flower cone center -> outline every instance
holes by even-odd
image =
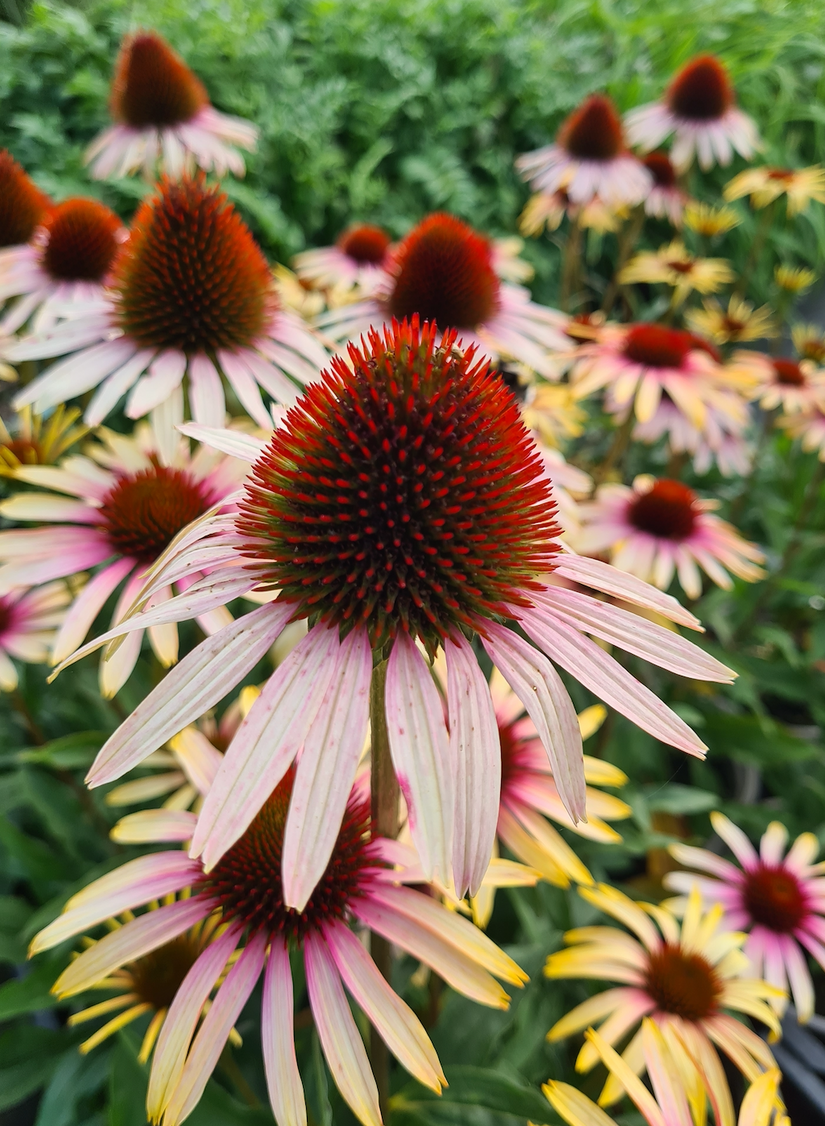
[[[744,888],[745,904],[754,921],[777,933],[792,933],[807,913],[806,899],[798,879],[786,868],[779,866],[768,866],[760,863],[756,868],[746,873]]]
[[[119,245],[118,235],[122,226],[120,219],[106,206],[92,199],[74,198],[65,201],[55,207],[47,217],[44,224],[46,234],[41,259],[43,268],[55,279],[86,281],[102,283],[112,267]]]
[[[370,801],[350,802],[330,860],[302,913],[284,905],[281,866],[285,826],[294,779],[294,769],[290,769],[244,834],[227,852],[203,881],[203,888],[220,904],[224,919],[242,923],[250,933],[262,931],[273,937],[299,941],[309,932],[321,929],[326,923],[346,918],[349,903],[360,895],[376,863],[370,852]]]
[[[424,220],[401,243],[395,255],[395,283],[388,301],[390,314],[400,320],[418,315],[421,321],[435,322],[442,328],[475,329],[493,315],[498,306],[499,282],[492,265],[492,257],[490,243],[466,224],[447,214],[437,213]]]
[[[121,478],[106,497],[99,511],[103,527],[114,550],[124,556],[146,563],[154,561],[179,531],[205,512],[211,502],[202,485],[183,470],[156,465],[148,469]]]
[[[624,136],[621,120],[611,99],[599,94],[587,98],[565,121],[559,131],[557,143],[571,155],[581,160],[608,161],[619,155],[624,150]]]
[[[800,367],[799,363],[788,359],[773,359],[773,364],[776,376],[776,381],[780,384],[788,386],[804,386],[807,382],[804,374]]]
[[[524,600],[521,590],[534,584],[536,572],[550,567],[556,550],[553,496],[537,452],[521,420],[515,398],[485,363],[476,363],[471,350],[461,355],[449,333],[438,347],[436,327],[403,323],[382,335],[372,331],[366,352],[350,346],[350,366],[336,358],[320,383],[310,386],[253,468],[237,525],[247,542],[242,552],[257,561],[262,583],[280,590],[282,598],[298,603],[300,616],[315,613],[346,630],[364,623],[376,647],[402,629],[433,647],[457,626],[476,628],[477,619],[506,613],[505,604]]]
[[[667,154],[663,152],[653,152],[643,158],[642,162],[651,174],[656,186],[664,188],[673,188],[676,184],[676,172]]]
[[[687,539],[694,529],[697,514],[695,493],[681,482],[660,478],[649,491],[636,497],[630,505],[628,517],[633,526],[656,537],[680,541]]]
[[[699,1021],[711,1016],[715,1012],[722,993],[722,983],[711,964],[699,954],[687,952],[676,946],[665,945],[657,953],[649,955],[646,977],[646,989],[660,1011],[677,1015],[688,1021]]]
[[[164,181],[157,196],[142,205],[134,220],[130,238],[117,262],[115,281],[118,320],[125,333],[142,346],[196,352],[248,346],[262,333],[275,306],[268,266],[253,237],[224,195],[198,177],[178,182]]]
[[[375,225],[361,224],[350,228],[342,234],[338,241],[337,245],[342,252],[360,265],[380,265],[384,262],[391,241],[389,235],[381,228]]]
[[[733,103],[733,92],[726,69],[713,55],[704,55],[691,60],[675,77],[668,92],[667,99],[670,110],[677,116],[691,121],[706,122],[721,118]]]
[[[10,599],[0,597],[0,642],[12,625],[15,617],[14,610],[14,606]]]
[[[125,41],[118,60],[112,87],[111,110],[115,119],[135,128],[171,126],[189,121],[209,102],[205,89],[200,81],[164,40],[156,33],[139,33]]]
[[[155,1011],[168,1008],[175,999],[186,976],[201,952],[200,944],[193,936],[187,933],[169,942],[126,967],[132,979],[132,992],[136,993],[140,1001],[150,1004]]]
[[[654,324],[639,324],[632,327],[626,337],[623,350],[625,356],[633,362],[656,368],[681,368],[690,351],[698,347],[691,333]]]
[[[50,200],[34,184],[21,167],[6,150],[0,150],[0,248],[27,243],[51,206]]]

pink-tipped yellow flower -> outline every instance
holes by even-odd
[[[776,1064],[766,1043],[733,1014],[754,1016],[778,1035],[781,1026],[769,1003],[779,992],[763,981],[741,976],[750,963],[741,949],[746,935],[722,928],[723,910],[718,906],[704,913],[698,891],[691,892],[682,923],[667,908],[636,903],[614,888],[601,884],[595,889],[579,887],[579,894],[592,905],[621,922],[630,931],[596,925],[578,928],[564,935],[568,948],[548,956],[545,972],[549,978],[592,979],[621,983],[616,987],[594,995],[561,1019],[547,1034],[551,1041],[561,1040],[600,1021],[599,1035],[611,1046],[633,1033],[621,1056],[633,1073],[642,1074],[646,1066],[641,1020],[648,1015],[680,1056],[678,1079],[689,1099],[695,1099],[696,1060],[703,1090],[728,1121],[733,1117],[732,1099],[717,1048],[721,1049],[751,1083]],[[575,1067],[586,1074],[596,1065],[600,1056],[591,1042],[584,1043]],[[611,1074],[600,1096],[600,1105],[611,1106],[622,1094],[622,1084]]]
[[[746,170],[732,179],[724,188],[724,198],[730,201],[748,195],[753,208],[762,209],[784,194],[787,200],[787,215],[792,218],[806,210],[811,201],[825,203],[825,170],[817,165],[806,168],[793,169],[765,166]]]
[[[619,484],[607,484],[600,487],[593,502],[578,506],[583,526],[574,539],[577,549],[586,554],[608,553],[613,565],[663,589],[668,589],[675,573],[688,598],[699,598],[702,588],[701,569],[722,589],[732,588],[731,573],[749,582],[757,581],[765,575],[758,564],[764,561],[764,554],[753,544],[743,539],[734,527],[714,514],[719,502],[698,497],[694,491],[679,481],[642,476],[636,478],[632,487]]]
[[[710,851],[681,844],[671,846],[672,855],[680,864],[704,873],[700,877],[688,872],[669,873],[665,878],[666,886],[686,894],[697,888],[706,904],[719,903],[724,907],[727,925],[750,933],[744,949],[754,975],[761,976],[780,991],[790,989],[800,1022],[806,1022],[814,1013],[814,988],[803,950],[808,952],[825,969],[825,862],[815,863],[820,844],[812,833],[802,833],[785,856],[788,832],[780,822],[772,822],[762,837],[758,854],[744,833],[722,813],[711,814],[713,828],[731,850],[740,867]],[[780,1013],[784,1011],[785,998],[780,996],[774,1003]]]

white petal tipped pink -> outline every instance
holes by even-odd
[[[43,663],[47,661],[58,630],[63,624],[71,594],[63,582],[53,582],[30,590],[21,587],[0,596],[0,691],[14,691],[18,683],[18,674],[12,659],[30,663]]]

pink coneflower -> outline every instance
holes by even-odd
[[[192,458],[186,439],[180,440],[172,458],[162,459],[155,434],[147,424],[140,425],[132,438],[103,430],[101,444],[89,447],[85,456],[67,457],[59,468],[24,465],[14,476],[28,483],[47,487],[50,492],[22,492],[0,503],[0,511],[8,519],[38,522],[43,527],[0,531],[0,589],[7,590],[27,584],[72,576],[101,564],[106,564],[76,597],[55,642],[53,660],[62,660],[82,642],[108,598],[121,586],[113,621],[117,622],[133,602],[151,566],[180,531],[237,488],[243,476],[239,463],[201,448]],[[131,635],[112,658],[101,663],[101,690],[106,697],[114,695],[132,672],[139,653],[142,633]],[[167,667],[177,659],[178,639],[175,625],[163,624],[149,628],[149,639],[159,660]],[[200,625],[209,632],[226,624],[226,610],[216,615],[199,617]],[[176,575],[179,591],[199,576],[195,570]],[[173,596],[170,584],[156,598],[160,602]]]
[[[784,413],[777,421],[778,426],[787,432],[792,439],[800,440],[803,450],[810,452],[816,452],[819,459],[825,463],[825,402],[813,405],[805,410],[788,413]]]
[[[663,100],[633,109],[626,115],[625,125],[630,143],[646,151],[657,148],[671,133],[675,134],[670,156],[674,164],[680,170],[689,167],[696,153],[702,169],[709,169],[714,163],[729,165],[735,151],[749,160],[760,146],[760,140],[754,121],[736,106],[735,95],[727,70],[718,58],[707,53],[691,59],[674,77]]]
[[[684,207],[689,198],[687,194],[678,184],[678,174],[666,152],[658,151],[650,153],[641,160],[653,179],[653,186],[645,199],[644,204],[646,214],[659,218],[667,218],[673,226],[681,227]]]
[[[382,857],[382,839],[371,834],[369,801],[353,793],[333,831],[333,845],[318,883],[300,912],[288,906],[281,876],[288,806],[297,799],[292,769],[264,802],[250,825],[210,872],[180,851],[160,852],[134,860],[95,882],[70,900],[64,913],[35,938],[30,952],[45,950],[117,914],[191,886],[192,896],[139,916],[102,939],[68,966],[53,988],[62,997],[76,995],[120,967],[163,947],[196,923],[216,916],[221,933],[200,955],[176,991],[157,1041],[147,1095],[148,1118],[173,1126],[183,1121],[197,1104],[233,1026],[263,972],[264,976],[261,1030],[264,1061],[271,1106],[279,1126],[304,1121],[304,1094],[295,1056],[290,949],[302,954],[310,1009],[332,1075],[342,1095],[364,1126],[380,1126],[378,1094],[360,1033],[351,1013],[345,987],[404,1067],[424,1085],[439,1093],[445,1081],[436,1053],[419,1020],[383,978],[351,928],[354,923],[374,932],[430,967],[460,993],[491,1007],[507,1008],[510,999],[495,977],[520,988],[527,976],[479,930],[429,896],[403,886],[404,874],[388,867]],[[198,1029],[201,1009],[238,944],[243,947]]]
[[[90,426],[102,421],[128,391],[126,415],[136,419],[165,403],[180,400],[183,377],[188,374],[190,408],[195,419],[219,427],[225,423],[225,402],[221,376],[225,377],[246,411],[262,426],[272,425],[258,386],[280,401],[293,402],[301,383],[310,381],[325,363],[328,355],[298,317],[280,307],[267,262],[239,215],[219,189],[207,186],[202,176],[177,182],[166,179],[137,212],[130,235],[115,263],[111,287],[104,296],[49,332],[35,335],[5,350],[6,359],[16,360],[68,356],[34,379],[16,399],[16,406],[33,403],[41,410],[99,387],[84,415]]]
[[[596,196],[608,207],[637,204],[643,200],[652,186],[652,177],[639,160],[627,148],[621,120],[611,99],[603,94],[594,94],[585,99],[564,121],[554,143],[518,158],[515,166],[536,192],[551,193],[560,190],[565,191],[573,204],[587,204]]]
[[[680,1066],[674,1078],[688,1097],[695,1096],[697,1080],[722,1113],[719,1122],[733,1122],[732,1097],[717,1049],[721,1049],[750,1082],[777,1065],[765,1041],[732,1014],[754,1016],[778,1036],[780,1024],[769,1003],[778,992],[763,980],[742,976],[749,963],[741,949],[745,936],[731,931],[724,923],[721,906],[704,912],[699,894],[692,891],[682,923],[665,907],[638,903],[603,883],[596,888],[579,887],[579,894],[592,905],[616,919],[631,931],[601,926],[583,926],[564,935],[569,947],[549,955],[544,973],[552,979],[596,979],[620,984],[583,1002],[556,1023],[547,1036],[552,1041],[563,1039],[601,1021],[599,1035],[610,1046],[634,1032],[621,1057],[633,1072],[640,1075],[647,1062],[642,1049],[642,1019],[649,1016],[678,1054]],[[575,1069],[586,1074],[599,1062],[599,1053],[589,1039],[579,1053]],[[606,1107],[620,1099],[623,1087],[611,1073],[598,1102]]]
[[[825,372],[809,360],[797,360],[785,357],[773,357],[763,353],[750,350],[739,350],[732,358],[729,366],[741,372],[744,378],[750,380],[753,385],[749,395],[765,410],[780,408],[788,413],[808,410],[820,403],[825,405]]]
[[[0,321],[0,334],[12,333],[33,316],[32,328],[35,332],[48,331],[62,316],[70,317],[85,305],[99,301],[108,282],[119,247],[128,236],[119,218],[108,208],[97,200],[79,197],[68,199],[52,208],[27,244],[0,250],[0,301],[13,297],[20,298]]]
[[[789,985],[800,1022],[807,1022],[814,1013],[814,987],[801,946],[806,950],[825,968],[825,893],[822,885],[823,863],[814,863],[820,847],[813,833],[802,833],[785,856],[788,833],[783,824],[773,821],[763,835],[758,854],[742,830],[721,813],[711,813],[712,826],[734,855],[741,868],[707,850],[679,844],[669,849],[679,863],[707,874],[700,877],[688,872],[675,872],[665,875],[666,887],[688,894],[697,888],[707,904],[719,903],[724,908],[728,927],[750,931],[744,950],[751,962],[751,972],[784,992]],[[778,998],[774,1004],[780,1014],[785,1010],[786,998]]]
[[[372,292],[379,281],[383,280],[390,257],[391,241],[389,234],[380,227],[372,224],[353,224],[342,233],[333,246],[304,251],[294,257],[295,270],[301,282],[313,288],[332,289],[338,286],[349,288],[357,287],[367,292]]]
[[[6,149],[0,149],[0,248],[24,244],[28,242],[53,205],[51,200],[38,188]]]
[[[11,658],[34,664],[45,663],[58,628],[62,624],[71,596],[64,583],[50,583],[32,590],[19,589],[0,596],[0,690],[10,692],[18,687],[18,674]]]
[[[689,332],[653,323],[639,323],[628,325],[605,325],[594,342],[584,344],[578,349],[570,377],[577,397],[586,397],[601,388],[609,387],[612,409],[624,412],[632,408],[639,423],[648,422],[656,413],[664,394],[695,425],[701,427],[705,421],[708,389],[719,379],[720,365],[712,347]]]
[[[456,349],[456,335],[413,319],[348,349],[290,411],[253,466],[236,521],[206,520],[167,559],[172,570],[226,562],[197,605],[210,608],[247,588],[278,590],[277,600],[254,611],[194,649],[145,700],[104,746],[88,778],[93,786],[118,778],[223,696],[251,669],[291,620],[313,616],[312,628],[269,679],[229,747],[199,822],[193,849],[211,869],[245,829],[300,750],[284,852],[285,901],[301,910],[326,864],[366,737],[373,661],[386,658],[386,715],[391,755],[409,813],[411,831],[424,871],[463,892],[479,887],[493,848],[500,786],[500,751],[492,699],[467,635],[473,632],[516,692],[541,736],[560,796],[574,822],[586,814],[580,730],[572,703],[548,655],[608,703],[663,741],[700,756],[704,745],[678,717],[586,635],[592,633],[682,675],[726,681],[730,670],[672,632],[577,592],[549,589],[543,580],[551,571],[655,610],[690,627],[699,624],[672,599],[605,565],[561,553],[551,485],[511,392],[472,349]],[[432,654],[446,650],[449,726],[420,644]],[[192,600],[168,606],[169,621],[192,617]],[[169,581],[161,566],[140,598]],[[141,627],[141,613],[107,636]],[[517,619],[529,642],[504,623]]]
[[[205,87],[164,39],[155,32],[137,32],[124,38],[116,64],[111,93],[110,110],[116,124],[99,135],[86,152],[93,177],[100,179],[127,176],[140,169],[150,180],[158,168],[174,178],[197,167],[221,177],[229,171],[238,176],[245,175],[244,161],[234,146],[255,150],[259,130],[250,122],[218,112],[211,105]]]
[[[733,526],[712,513],[720,502],[700,499],[689,487],[677,480],[636,477],[632,488],[621,484],[605,484],[598,488],[594,502],[579,506],[583,527],[574,540],[576,548],[585,554],[608,552],[613,565],[665,590],[669,587],[675,572],[687,597],[697,599],[702,591],[701,568],[720,588],[729,589],[733,585],[728,571],[749,582],[757,581],[765,575],[757,564],[764,561],[764,555],[755,545],[743,539]]]
[[[676,455],[686,453],[692,455],[694,471],[703,476],[715,464],[723,476],[745,475],[749,472],[751,463],[751,447],[744,435],[751,421],[748,406],[740,393],[707,381],[701,389],[702,399],[701,423],[697,424],[665,391],[653,416],[645,422],[637,422],[632,433],[633,440],[652,444],[666,437],[669,452]],[[613,400],[611,388],[606,396],[605,405],[607,410],[621,418],[622,411]],[[722,369],[722,379],[726,376],[728,369]]]
[[[476,344],[478,350],[496,361],[503,356],[514,359],[550,379],[559,378],[551,353],[569,347],[563,331],[567,319],[557,311],[532,303],[525,288],[501,281],[496,271],[496,256],[492,242],[458,219],[442,212],[428,216],[395,248],[385,281],[369,299],[336,309],[318,319],[318,327],[334,340],[347,341],[372,328],[379,330],[393,321],[415,317],[458,331],[464,345]]]

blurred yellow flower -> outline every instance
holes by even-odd
[[[679,304],[694,290],[703,294],[716,292],[724,285],[734,280],[734,275],[727,260],[719,258],[702,258],[691,255],[682,241],[677,239],[653,252],[642,252],[634,257],[618,275],[621,284],[662,282],[674,288],[675,303]]]
[[[707,337],[717,344],[735,343],[775,337],[779,334],[770,307],[766,305],[756,309],[744,299],[732,295],[725,310],[716,299],[704,300],[702,309],[691,309],[686,314],[687,323],[693,331]]]
[[[725,206],[715,207],[699,201],[691,200],[686,204],[683,215],[684,225],[699,234],[708,237],[720,235],[732,229],[741,223],[741,218],[733,208]]]
[[[817,165],[801,169],[786,169],[767,166],[746,170],[732,179],[724,188],[724,198],[729,201],[748,195],[754,208],[763,208],[783,194],[787,195],[787,214],[791,218],[805,210],[811,201],[825,203],[825,170]]]
[[[816,273],[806,268],[778,265],[774,272],[775,281],[780,288],[791,293],[799,293],[809,288],[816,279]]]
[[[81,413],[78,408],[67,408],[60,403],[47,420],[32,411],[30,406],[23,407],[17,415],[17,425],[11,431],[0,417],[0,476],[12,476],[21,466],[40,465],[55,465],[62,454],[87,433],[88,429],[85,425],[76,423]]]
[[[825,361],[825,333],[820,326],[802,323],[792,326],[791,333],[794,346],[799,356],[804,359],[809,359],[821,366]]]
[[[587,416],[586,412],[575,399],[571,388],[568,384],[537,383],[529,396],[523,410],[524,423],[529,429],[537,431],[547,445],[556,448],[566,441],[577,437],[582,434]]]
[[[573,204],[564,190],[551,193],[540,192],[532,196],[526,205],[519,219],[519,230],[525,236],[534,237],[546,230],[551,231],[558,229],[565,216],[578,223],[580,227],[601,232],[615,232],[629,213],[626,207],[610,208],[596,196],[585,205]]]

